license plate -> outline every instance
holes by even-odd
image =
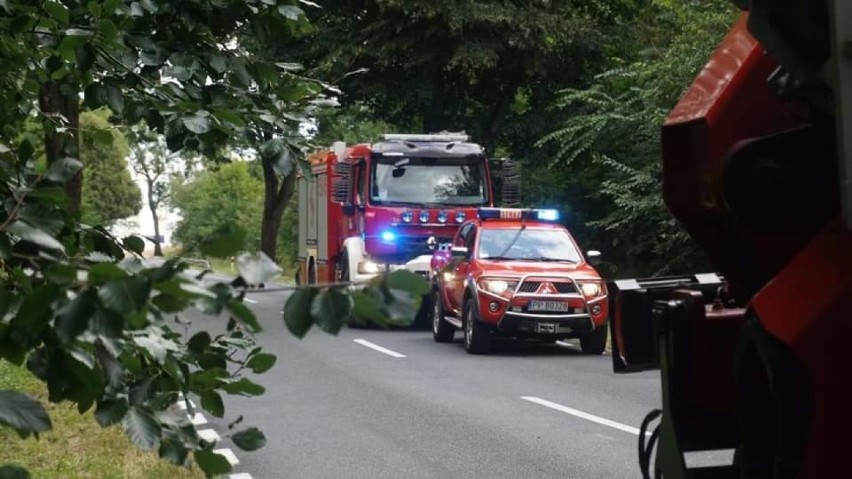
[[[572,309],[567,302],[549,301],[539,301],[533,300],[529,302],[528,311],[535,312],[570,312]]]
[[[536,332],[539,333],[554,334],[558,332],[558,325],[555,323],[536,323]]]

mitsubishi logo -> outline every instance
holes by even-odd
[[[544,282],[537,292],[539,294],[554,294],[558,292],[552,287],[550,283],[549,283]]]

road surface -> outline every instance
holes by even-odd
[[[206,414],[198,429],[211,429],[226,437],[228,423],[242,414],[244,425],[261,427],[267,438],[267,446],[253,453],[241,451],[224,438],[220,445],[236,454],[235,478],[638,478],[637,452],[638,428],[646,413],[661,404],[658,372],[614,376],[609,356],[585,357],[573,343],[546,345],[528,342],[498,341],[491,356],[468,356],[460,343],[460,331],[454,344],[435,344],[429,331],[417,331],[344,328],[337,337],[312,329],[302,341],[289,334],[280,316],[286,293],[251,293],[247,302],[266,330],[257,337],[260,344],[279,359],[274,369],[253,379],[268,388],[264,396],[249,398],[226,396],[226,417],[220,420]],[[197,326],[215,332],[224,330],[224,319],[194,317]]]

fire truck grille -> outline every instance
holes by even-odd
[[[562,282],[558,283],[554,283],[554,286],[560,294],[565,294],[576,293],[577,291],[576,287],[574,283],[568,282]]]
[[[539,288],[542,282],[527,281],[522,284],[519,289],[519,292],[526,293],[535,293]]]

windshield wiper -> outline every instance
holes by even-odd
[[[576,261],[568,259],[553,258],[547,257],[532,257],[528,258],[522,258],[522,260],[534,261],[549,262],[565,262],[573,264],[577,263]]]
[[[519,258],[504,256],[488,256],[480,259],[487,260],[519,260]]]

